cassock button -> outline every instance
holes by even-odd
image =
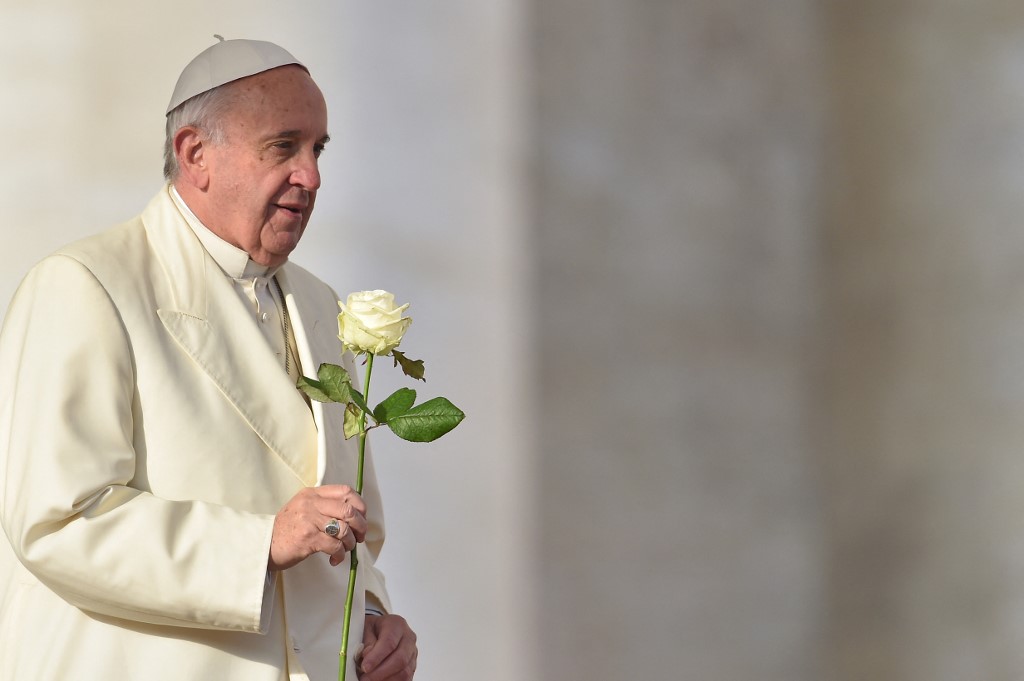
[[[264,312],[260,315],[260,319],[262,323],[266,323],[269,319],[269,314],[268,312]]]

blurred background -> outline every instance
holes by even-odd
[[[294,259],[342,291],[385,287],[412,304],[413,326],[402,348],[427,360],[426,396],[445,394],[470,414],[458,431],[429,446],[410,446],[384,435],[374,442],[391,537],[382,558],[395,605],[420,633],[420,681],[597,681],[631,679],[714,681],[947,681],[1024,679],[1024,149],[1024,5],[1006,0],[431,0],[182,1],[157,8],[126,0],[91,3],[0,1],[1,234],[0,300],[4,307],[30,265],[62,244],[136,215],[160,186],[163,111],[181,67],[220,35],[275,40],[305,62],[327,96],[332,136],[316,213]],[[402,383],[380,371],[375,392]]]

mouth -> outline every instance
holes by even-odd
[[[304,212],[305,206],[290,205],[278,204],[274,204],[276,207],[294,215],[299,216]]]

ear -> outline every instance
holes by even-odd
[[[179,180],[193,186],[201,191],[205,191],[209,184],[209,170],[206,157],[206,151],[209,144],[207,135],[201,129],[191,126],[185,126],[177,131],[173,139],[173,146],[179,168]]]

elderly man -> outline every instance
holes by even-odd
[[[344,442],[341,406],[307,402],[294,386],[300,372],[312,374],[322,361],[338,361],[336,294],[318,279],[287,261],[308,223],[320,182],[317,160],[328,140],[325,100],[305,68],[276,44],[236,39],[218,43],[198,56],[183,72],[168,109],[165,173],[170,181],[136,219],[67,247],[41,262],[27,276],[10,305],[0,337],[0,518],[8,542],[0,541],[0,679],[13,681],[138,680],[268,681],[336,679],[349,550],[358,545],[360,572],[351,640],[365,643],[360,656],[350,654],[348,677],[372,681],[411,679],[416,665],[415,636],[402,618],[392,614],[382,577],[373,565],[383,540],[381,505],[372,467],[368,467],[362,497],[344,484],[355,480],[355,444]]]

